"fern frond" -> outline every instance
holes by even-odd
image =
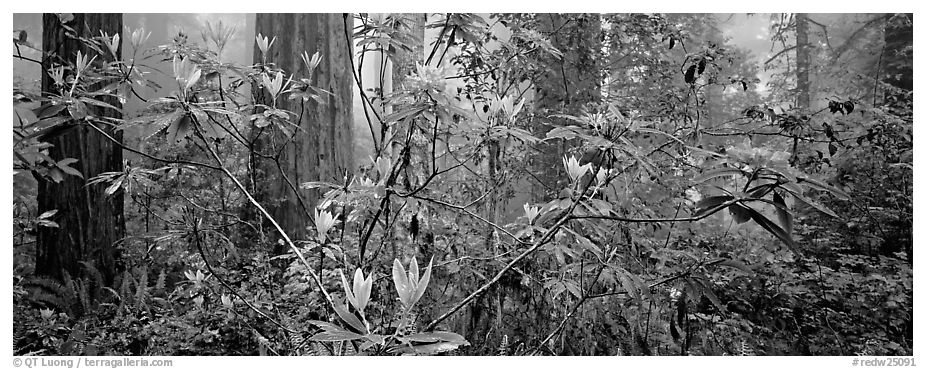
[[[510,349],[509,345],[508,336],[507,335],[503,335],[501,342],[497,350],[497,355],[500,356],[505,356],[509,355]]]
[[[122,298],[122,301],[120,303],[120,308],[124,306],[125,303],[131,303],[133,296],[130,292],[131,290],[131,285],[133,282],[133,278],[129,270],[123,272],[119,286],[119,294]]]
[[[94,310],[94,301],[91,296],[90,288],[87,283],[82,280],[78,280],[75,284],[77,287],[77,293],[80,310],[80,316],[93,310]]]
[[[135,303],[136,307],[140,309],[144,309],[146,305],[145,302],[148,296],[148,278],[147,267],[141,267],[140,270],[140,274],[137,286],[136,285]]]
[[[167,274],[165,269],[161,269],[158,275],[154,288],[155,293],[165,292],[166,286],[166,278]]]
[[[29,300],[34,303],[65,312],[70,315],[72,313],[69,301],[61,297],[60,295],[40,290],[37,290],[29,294]]]
[[[85,271],[85,273],[89,278],[90,285],[88,285],[90,294],[94,301],[100,299],[100,293],[102,289],[105,285],[103,276],[99,269],[95,267],[94,263],[83,261],[79,262]]]
[[[745,340],[741,340],[740,347],[740,356],[755,356],[755,353],[753,349]]]
[[[28,279],[23,283],[23,287],[30,292],[25,296],[30,301],[50,307],[53,307],[65,312],[74,317],[74,305],[76,301],[77,295],[75,291],[59,281],[47,276],[39,276]]]

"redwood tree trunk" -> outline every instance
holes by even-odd
[[[801,13],[795,14],[796,30],[796,79],[797,107],[806,111],[811,108],[811,92],[810,71],[811,61],[810,56],[811,48],[808,38],[808,33],[809,23],[807,18],[807,14]],[[796,135],[792,140],[790,164],[795,165],[799,162],[798,149],[799,140]]]
[[[123,211],[123,194],[121,190],[110,196],[105,195],[104,191],[108,184],[86,185],[86,181],[104,172],[123,171],[123,158],[121,148],[89,126],[90,122],[82,122],[77,126],[45,140],[53,145],[48,151],[50,157],[57,161],[73,157],[79,161],[72,166],[81,172],[83,178],[68,174],[59,184],[42,178],[38,180],[37,200],[39,213],[54,210],[58,211],[53,219],[60,227],[39,227],[37,232],[36,257],[36,274],[62,279],[65,273],[76,278],[82,271],[81,262],[91,263],[103,276],[105,284],[110,285],[119,269],[120,250],[118,244],[125,235]],[[59,94],[47,72],[51,67],[74,62],[78,51],[85,55],[96,55],[79,41],[66,35],[57,15],[46,13],[43,18],[43,49],[46,54],[42,68],[42,91]],[[100,36],[100,30],[111,36],[122,31],[122,14],[73,14],[73,18],[66,25],[74,29],[80,37]],[[110,109],[91,109],[92,115],[121,118],[121,113]],[[117,139],[122,139],[111,127],[97,124],[98,127]],[[115,107],[122,107],[117,98],[99,98]],[[98,59],[112,57],[97,55]]]
[[[797,81],[796,86],[798,94],[797,105],[798,107],[806,109],[810,108],[811,94],[810,69],[810,55],[811,49],[808,39],[808,33],[809,23],[807,19],[807,14],[801,13],[795,14],[796,26],[796,77]]]
[[[305,239],[312,220],[307,216],[316,205],[321,194],[318,189],[301,189],[299,184],[312,181],[340,183],[352,165],[352,96],[353,78],[351,68],[352,43],[348,38],[352,28],[351,18],[340,14],[256,14],[255,32],[270,38],[277,37],[267,56],[267,63],[273,63],[288,74],[295,73],[297,78],[306,77],[307,69],[300,56],[305,50],[310,56],[317,51],[323,58],[314,73],[315,85],[331,93],[323,97],[327,104],[319,104],[313,100],[303,103],[301,99],[289,100],[284,96],[278,99],[276,107],[296,113],[300,129],[290,143],[281,132],[270,133],[260,144],[262,152],[269,154],[282,148],[279,160],[280,168],[271,160],[259,159],[260,177],[257,184],[262,200],[267,204],[270,212],[288,234],[295,239]],[[261,62],[261,53],[255,44],[254,61]]]

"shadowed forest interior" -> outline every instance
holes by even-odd
[[[46,13],[13,15],[13,353],[19,355],[910,355],[913,351],[913,136],[913,14],[473,14],[469,13],[237,14]]]

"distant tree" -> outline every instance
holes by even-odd
[[[117,172],[123,170],[123,155],[120,147],[97,131],[102,131],[121,141],[121,136],[110,125],[99,123],[100,118],[121,119],[121,111],[76,102],[58,114],[67,115],[69,110],[82,110],[89,117],[78,121],[74,118],[54,134],[47,134],[44,141],[52,145],[48,150],[48,155],[57,162],[70,157],[77,160],[71,166],[81,174],[64,176],[60,183],[39,176],[37,197],[38,213],[57,211],[52,218],[58,227],[38,227],[36,250],[36,274],[62,279],[65,273],[76,278],[82,271],[82,262],[88,263],[100,271],[106,284],[111,284],[118,269],[120,256],[119,243],[125,235],[122,191],[106,194],[107,183],[87,185],[88,180],[104,172]],[[122,13],[89,13],[63,16],[48,13],[43,16],[43,49],[46,55],[43,60],[41,85],[43,93],[59,96],[62,92],[50,74],[53,68],[75,64],[78,52],[85,58],[95,58],[97,64],[104,60],[112,61],[113,56],[100,54],[79,38],[100,37],[102,32],[111,36],[122,32]],[[113,96],[98,96],[94,98],[115,107],[121,107],[121,103]],[[65,75],[73,73],[73,69],[65,68]],[[122,58],[120,46],[116,60]]]
[[[796,75],[797,83],[796,87],[797,97],[797,106],[805,109],[810,108],[811,100],[811,88],[810,75],[811,61],[810,57],[811,53],[811,46],[808,39],[809,27],[808,16],[804,13],[795,13],[796,39]]]
[[[895,88],[886,94],[887,104],[896,109],[905,104],[912,103],[912,98],[909,94],[913,88],[913,71],[912,62],[913,14],[897,14],[887,21],[885,26],[884,35],[885,48],[884,53],[885,58],[883,70],[884,82]]]
[[[581,109],[588,104],[600,101],[602,84],[600,60],[601,46],[601,20],[598,15],[588,14],[535,14],[541,33],[562,53],[562,57],[549,60],[547,71],[536,83],[536,97],[535,108],[541,111],[579,114]],[[537,146],[538,154],[532,159],[532,168],[536,181],[533,186],[535,201],[545,200],[556,193],[549,193],[551,189],[560,188],[562,178],[561,161],[566,149],[562,142],[556,141],[552,143],[542,143]],[[546,122],[539,122],[534,127],[536,136],[544,137],[554,126]]]

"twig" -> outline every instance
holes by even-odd
[[[236,187],[245,194],[247,198],[272,225],[280,234],[286,243],[292,250],[304,265],[307,271],[310,275],[329,304],[334,307],[335,303],[327,291],[325,290],[324,285],[320,278],[312,269],[312,267],[305,258],[303,254],[293,242],[286,232],[272,216],[250,193],[241,183],[222,163],[221,159],[217,154],[210,146],[206,145],[206,149],[214,159],[228,178],[232,180]],[[207,142],[199,127],[199,123],[193,116],[193,127],[197,136],[205,142]]]

